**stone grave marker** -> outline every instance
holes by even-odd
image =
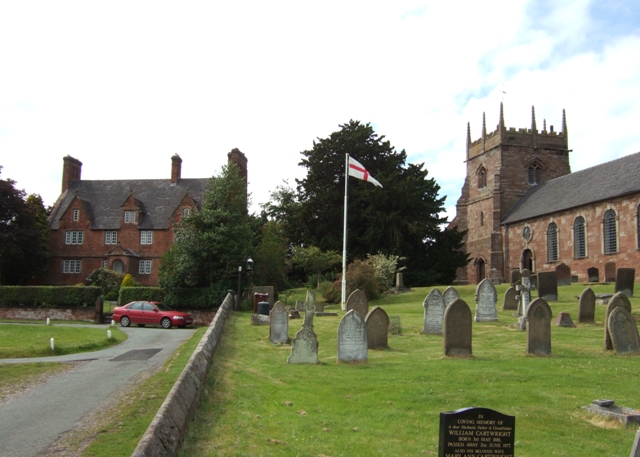
[[[622,307],[631,314],[631,305],[629,299],[624,293],[618,292],[610,299],[606,309],[604,325],[605,330],[604,339],[604,350],[613,350],[613,345],[609,331],[608,323],[611,312],[617,307]]]
[[[303,311],[304,311],[304,304],[305,302],[301,300],[296,300],[296,302],[295,309],[300,312]]]
[[[489,278],[488,278],[491,282],[492,284],[497,285],[501,284],[501,279],[500,274],[496,268],[492,268],[489,273]]]
[[[557,326],[566,327],[570,327],[574,328],[576,327],[570,315],[570,313],[566,312],[559,312],[553,320],[553,324]]]
[[[520,283],[522,275],[521,271],[518,269],[513,269],[511,272],[511,285],[514,286],[519,283]]]
[[[537,279],[538,297],[543,299],[546,301],[555,301],[558,299],[557,282],[557,276],[555,270],[550,272],[539,272],[537,275]]]
[[[316,315],[320,315],[324,314],[325,311],[324,310],[325,303],[316,302]]]
[[[599,272],[598,268],[592,267],[588,269],[587,270],[588,282],[592,282],[595,283],[599,282]]]
[[[526,312],[531,300],[531,291],[534,287],[531,282],[531,272],[527,269],[522,270],[521,284],[516,286],[516,290],[519,294],[515,297],[518,301],[518,316],[520,316],[517,326],[520,330],[526,330]]]
[[[386,312],[378,306],[375,306],[367,315],[365,318],[368,338],[368,349],[383,349],[388,347],[388,337],[390,320]]]
[[[640,429],[637,429],[634,441],[631,452],[630,457],[640,457]]]
[[[513,457],[515,440],[515,416],[506,415],[494,410],[485,408],[471,407],[448,412],[440,412],[438,457],[490,456],[499,455],[505,457]]]
[[[397,274],[396,272],[396,284],[394,289],[394,293],[397,294],[408,292],[411,290],[405,286],[403,280],[403,274],[402,272],[398,272]]]
[[[445,307],[452,303],[455,299],[460,298],[458,291],[452,286],[448,286],[444,291],[443,294],[443,298],[445,303]]]
[[[365,318],[368,312],[368,300],[364,292],[356,288],[349,296],[346,303],[346,310],[348,311],[352,309],[356,311],[361,317],[363,319]]]
[[[297,333],[295,338],[292,343],[292,350],[287,362],[293,364],[318,364],[318,344],[317,336],[313,330],[313,320],[315,313],[315,300],[307,300],[305,303],[305,314],[302,328]],[[308,291],[307,298],[315,298],[315,294],[310,295]]]
[[[426,334],[442,334],[443,319],[445,307],[444,299],[439,289],[435,288],[429,292],[423,303],[424,311],[424,322],[423,329],[421,333]]]
[[[475,315],[475,322],[481,322],[496,321],[498,320],[496,304],[497,304],[497,292],[493,283],[489,279],[484,279],[477,286],[475,297],[476,304]]]
[[[517,310],[518,304],[516,298],[517,293],[515,287],[511,286],[505,291],[503,305],[501,310]]]
[[[587,287],[581,294],[579,299],[578,322],[581,323],[594,323],[596,298],[595,294],[591,288]]]
[[[626,296],[631,297],[633,296],[634,283],[635,279],[635,268],[619,268],[617,271],[615,286],[615,292],[623,292]]]
[[[605,282],[614,282],[616,279],[616,263],[612,261],[604,263],[604,267],[605,277]]]
[[[273,344],[286,343],[289,341],[288,328],[289,319],[288,314],[283,303],[281,301],[277,301],[270,313],[270,339]]]
[[[621,307],[617,307],[612,310],[607,323],[613,346],[616,352],[622,355],[636,353],[640,352],[640,337],[638,333],[638,329],[634,319],[630,312]]]
[[[368,359],[368,340],[367,327],[364,320],[356,310],[352,309],[345,314],[341,320],[338,328],[337,357],[338,361],[343,362],[366,362]]]
[[[443,323],[444,340],[444,356],[472,356],[472,318],[470,308],[464,300],[458,298],[445,309]]]
[[[538,298],[529,305],[527,312],[527,318],[526,331],[527,335],[526,352],[533,355],[551,355],[551,326],[552,312],[547,302],[543,298]]]
[[[402,330],[401,317],[398,315],[393,315],[395,316],[390,316],[389,333],[393,335],[402,335]]]
[[[563,263],[556,267],[557,286],[559,287],[563,286],[567,286],[571,284],[571,270],[569,266]]]

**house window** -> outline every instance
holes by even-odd
[[[539,165],[534,163],[528,167],[528,181],[530,185],[536,184],[540,184],[541,180],[541,170],[539,166]]]
[[[639,205],[637,212],[637,235],[638,247],[640,250],[640,207]]]
[[[190,216],[190,208],[184,208],[183,211],[183,218],[186,218]]]
[[[64,260],[63,263],[63,273],[66,274],[74,274],[81,273],[81,260]]]
[[[547,262],[556,262],[558,259],[558,249],[557,226],[555,223],[549,223],[547,230]]]
[[[117,244],[117,231],[106,231],[105,234],[105,244]]]
[[[481,189],[485,188],[487,185],[487,179],[486,175],[487,173],[485,168],[481,167],[478,173],[478,188]]]
[[[140,260],[139,265],[139,274],[151,274],[151,270],[152,260]]]
[[[67,231],[65,234],[65,244],[68,245],[79,245],[83,244],[83,231]]]
[[[574,242],[574,258],[582,258],[586,257],[585,224],[584,217],[580,216],[575,219],[573,228]]]
[[[140,244],[145,245],[149,245],[153,243],[153,231],[141,231],[140,234],[141,232]]]
[[[108,260],[105,259],[103,262],[103,267],[104,269],[108,269]]]
[[[136,221],[136,211],[125,211],[124,214],[124,223],[135,223]]]
[[[73,221],[78,221],[79,219],[79,209],[74,209],[73,212]]]
[[[604,215],[603,227],[604,229],[604,253],[609,254],[617,252],[617,234],[616,219],[616,215],[615,211],[610,209],[605,212]]]

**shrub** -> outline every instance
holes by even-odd
[[[366,261],[356,260],[349,265],[347,271],[347,296],[356,289],[360,289],[367,297],[370,300],[377,298],[383,290],[380,281],[376,276],[376,272],[373,266]]]
[[[72,307],[94,307],[97,298],[103,293],[99,287],[54,286],[0,286],[0,307],[18,307],[22,306],[33,307],[63,308]]]
[[[381,253],[374,255],[368,254],[366,262],[372,265],[374,269],[376,278],[379,280],[382,292],[393,288],[395,281],[395,276],[397,272],[400,272],[406,269],[406,267],[397,268],[398,262],[407,259],[403,257],[391,255],[387,256]]]
[[[127,273],[124,277],[121,284],[120,288],[134,287],[138,287],[142,285],[141,284],[133,278],[131,274]]]
[[[103,296],[104,300],[113,301],[117,300],[120,286],[125,276],[123,273],[118,273],[112,270],[111,270],[101,268],[93,271],[85,280],[85,284],[89,286],[96,286],[101,288],[103,292]]]
[[[319,291],[327,303],[333,304],[335,303],[339,303],[341,298],[341,281],[339,280],[333,283],[326,281],[321,283]]]

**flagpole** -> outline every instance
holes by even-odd
[[[347,285],[346,281],[347,261],[347,204],[348,189],[349,167],[349,154],[345,154],[345,186],[344,205],[343,228],[343,247],[342,270],[341,305],[342,311],[346,311],[346,293]]]

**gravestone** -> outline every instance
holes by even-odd
[[[493,283],[489,279],[484,279],[477,286],[475,297],[476,304],[475,315],[475,322],[481,322],[496,321],[498,320],[496,304],[497,304],[497,292]]]
[[[570,313],[566,312],[561,312],[556,315],[556,316],[553,321],[553,324],[557,326],[566,327],[570,327],[574,328],[576,327],[570,315]]]
[[[515,440],[515,416],[506,415],[494,410],[483,408],[472,407],[449,412],[440,413],[438,457],[455,456],[459,457],[472,456],[490,456],[499,455],[505,457],[513,457]]]
[[[572,280],[571,279],[571,270],[569,266],[563,263],[556,267],[557,286],[559,287],[563,286],[567,286],[571,284]]]
[[[272,308],[275,302],[275,290],[274,286],[253,286],[253,290],[254,294],[258,293],[259,294],[268,294],[268,298],[267,300]]]
[[[588,282],[593,282],[595,283],[599,282],[599,272],[598,268],[592,267],[588,269],[587,270]]]
[[[543,299],[546,301],[555,301],[558,299],[557,282],[557,276],[555,270],[550,272],[539,272],[537,275],[537,279],[538,297]]]
[[[364,320],[356,310],[352,309],[345,314],[341,320],[338,328],[337,357],[338,361],[345,362],[364,362],[368,360],[368,340],[367,327]]]
[[[323,314],[324,314],[325,311],[324,310],[325,303],[316,302],[316,312],[315,310],[316,315]]]
[[[270,317],[270,339],[273,344],[286,343],[289,341],[288,330],[288,325],[289,321],[287,312],[284,305],[281,301],[277,301],[274,306],[269,315]]]
[[[613,350],[613,345],[609,331],[608,325],[609,317],[612,311],[617,307],[621,307],[630,313],[631,313],[631,305],[629,299],[624,293],[618,292],[610,299],[606,310],[604,324],[605,331],[604,340],[604,346],[605,350]]]
[[[634,441],[631,452],[630,457],[640,457],[640,429],[637,429]]]
[[[402,330],[401,317],[398,315],[394,315],[389,317],[390,321],[389,326],[389,333],[393,335],[402,335]]]
[[[518,321],[517,327],[521,330],[526,330],[526,312],[531,300],[531,291],[534,287],[531,282],[531,272],[527,269],[522,270],[521,283],[515,287],[518,294],[516,297],[518,301],[518,316],[521,316]]]
[[[587,287],[581,294],[579,299],[578,322],[581,323],[594,323],[596,298],[595,294],[591,288]]]
[[[445,309],[443,321],[444,345],[444,356],[472,356],[472,318],[470,309],[466,302],[458,298]]]
[[[634,319],[630,312],[626,311],[623,307],[617,307],[612,310],[607,323],[613,346],[616,352],[622,355],[636,353],[640,352],[640,338],[636,324]]]
[[[423,329],[421,333],[426,334],[442,334],[442,329],[445,306],[444,299],[439,289],[435,288],[429,292],[423,303],[424,311],[424,320]]]
[[[304,304],[305,302],[301,300],[296,300],[296,302],[295,309],[300,312],[300,311],[304,311]]]
[[[396,285],[394,289],[394,293],[396,294],[408,292],[411,290],[407,288],[406,288],[403,281],[403,274],[402,272],[398,272],[397,274],[396,272]]]
[[[527,312],[527,322],[526,327],[527,334],[526,353],[534,355],[551,355],[551,326],[552,312],[547,302],[543,298],[538,298],[529,305]]]
[[[492,284],[497,285],[501,284],[501,279],[500,274],[496,268],[492,268],[489,273],[489,278],[488,278],[491,282]]]
[[[605,282],[614,282],[616,279],[616,263],[612,261],[604,263],[604,267],[605,277]]]
[[[368,301],[365,293],[358,289],[357,289],[349,295],[346,304],[346,312],[352,309],[356,311],[361,317],[363,319],[365,318],[368,312]]]
[[[520,282],[521,280],[522,274],[520,270],[518,269],[513,269],[511,272],[511,285],[514,286]]]
[[[619,268],[617,271],[615,286],[615,292],[623,292],[626,296],[631,297],[633,296],[633,292],[635,277],[635,268]]]
[[[517,310],[518,304],[516,298],[516,290],[514,286],[510,286],[505,292],[504,296],[504,300],[502,310]]]
[[[388,337],[390,320],[386,312],[378,306],[375,306],[367,315],[365,318],[368,338],[368,349],[383,349],[388,347]]]
[[[292,343],[292,350],[287,362],[293,364],[318,364],[318,344],[317,336],[313,330],[313,318],[315,314],[315,300],[308,299],[315,299],[315,293],[311,294],[308,291],[305,306],[305,314],[302,328],[297,333],[295,338]]]
[[[443,294],[443,298],[445,303],[445,307],[452,303],[455,299],[460,298],[458,291],[452,286],[448,286],[444,291]]]

